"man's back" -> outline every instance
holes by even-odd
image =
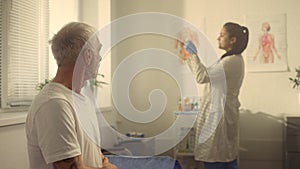
[[[76,107],[74,105],[74,100],[78,100],[75,103],[80,105],[80,100],[84,100],[82,96],[73,92],[61,84],[52,82],[45,87],[36,98],[29,111],[26,123],[26,131],[28,143],[28,149],[30,164],[32,169],[47,168],[51,168],[53,162],[77,156],[81,154],[85,157],[91,156],[99,158],[91,159],[84,158],[85,163],[90,166],[99,167],[102,165],[101,150],[87,134],[81,129],[82,125],[78,118]]]

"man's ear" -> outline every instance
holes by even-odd
[[[84,61],[86,65],[90,65],[90,64],[92,60],[93,55],[92,54],[92,50],[88,48],[86,50],[85,48],[84,55]]]
[[[237,38],[236,37],[232,37],[230,41],[231,45],[232,44],[236,43]]]

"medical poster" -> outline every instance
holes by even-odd
[[[286,27],[286,14],[275,14],[277,15],[261,16],[246,16],[246,25],[249,29],[250,34],[249,37],[249,42],[248,46],[246,50],[247,66],[247,72],[263,72],[284,71],[288,71],[287,58],[287,50]]]

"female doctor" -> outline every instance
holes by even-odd
[[[194,152],[195,160],[204,162],[204,169],[238,169],[237,159],[239,150],[238,127],[239,111],[240,103],[238,98],[244,75],[244,61],[241,54],[247,48],[249,32],[247,28],[236,23],[228,22],[223,25],[218,38],[219,48],[225,50],[225,54],[222,55],[218,63],[222,65],[225,75],[225,84],[226,84],[224,97],[225,99],[222,112],[219,120],[214,119],[210,119],[212,113],[211,108],[215,106],[212,104],[211,94],[206,95],[203,99],[201,104],[202,104],[197,118],[196,129],[196,140]],[[188,41],[184,43],[185,50],[189,53],[189,57],[187,58],[187,62],[193,74],[195,75],[197,83],[201,84],[206,83],[210,83],[212,79],[209,76],[208,69],[201,62],[197,54],[197,49],[193,42]],[[217,123],[214,131],[209,134],[207,139],[201,140],[201,135],[207,135],[207,131],[205,131],[205,125],[211,126],[215,123]]]

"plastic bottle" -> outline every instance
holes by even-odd
[[[178,111],[182,111],[182,106],[181,99],[179,99],[178,104]]]
[[[195,111],[199,110],[199,103],[197,99],[196,98],[194,105],[194,110],[197,110]]]
[[[184,110],[186,111],[190,111],[191,107],[189,106],[191,106],[190,101],[191,100],[187,97],[185,97],[184,100]]]
[[[191,103],[191,107],[190,110],[193,111],[195,110],[195,99],[193,99]]]

